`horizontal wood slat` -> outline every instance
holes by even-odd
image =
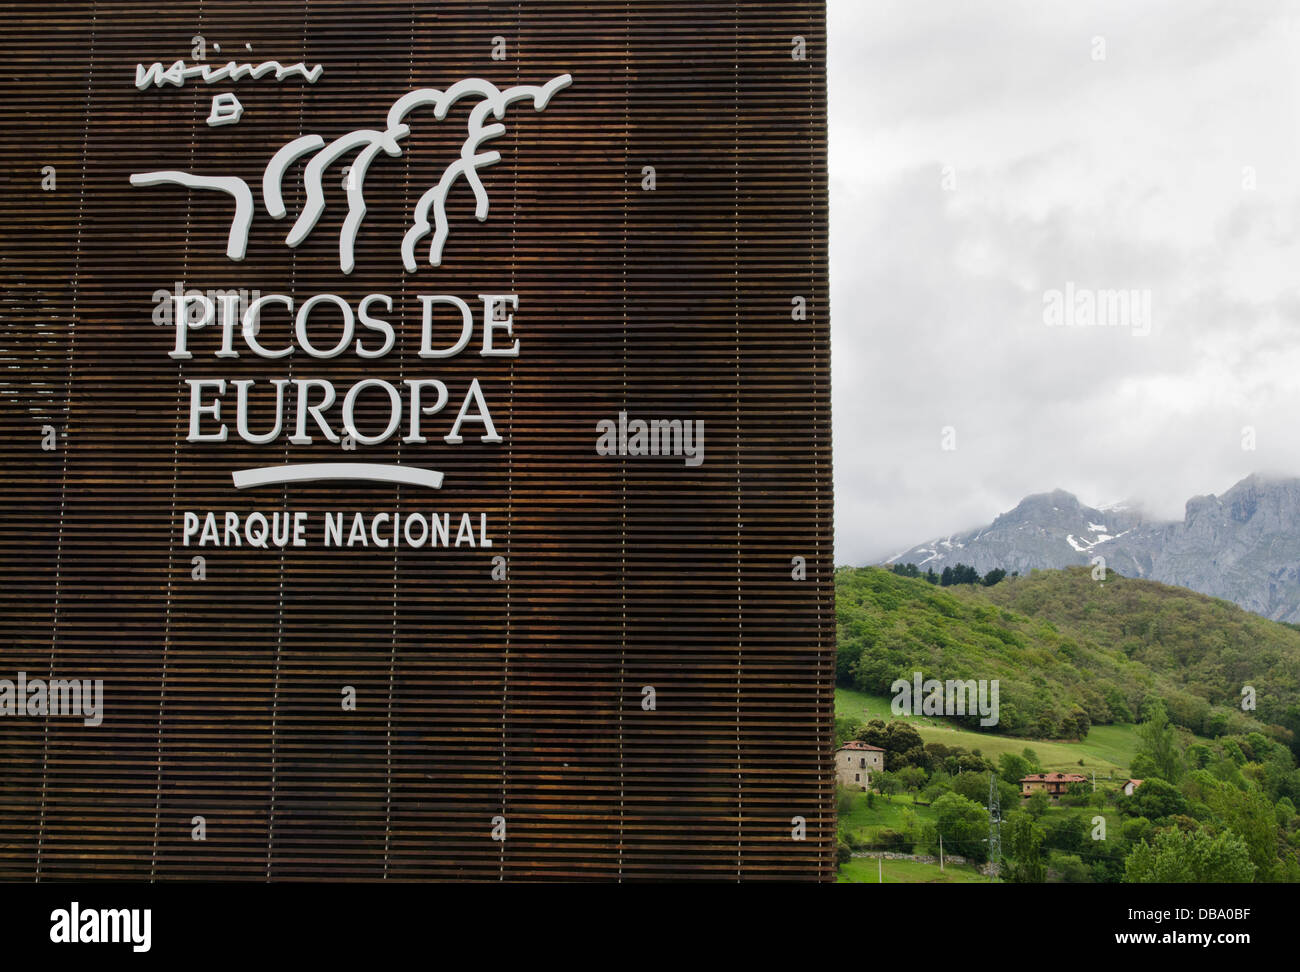
[[[103,679],[103,724],[66,717],[0,717],[0,879],[477,880],[832,879],[835,865],[831,751],[834,660],[824,2],[179,2],[0,3],[0,173],[0,324],[0,677]],[[401,156],[378,155],[365,181],[366,210],[351,275],[340,272],[338,242],[347,203],[339,163],[326,170],[324,216],[299,248],[283,242],[305,199],[300,162],[285,181],[288,220],[271,220],[261,201],[261,171],[274,151],[297,136],[383,128],[390,105],[405,92],[479,76],[500,85],[541,84],[566,71],[575,79],[544,110],[512,105],[483,176],[491,213],[480,223],[464,183],[451,194],[444,262],[403,272],[399,249],[415,203],[459,153],[469,109],[414,113]],[[224,397],[228,442],[188,443],[189,378],[253,379],[252,429],[272,426],[271,378],[328,378],[342,393],[363,378],[444,380],[452,400],[427,423],[429,442],[368,446],[249,444],[235,434],[233,389]],[[182,286],[292,296],[389,294],[398,343],[384,358],[215,356],[220,328],[192,332],[193,359],[170,359],[176,332],[153,321],[158,296]],[[180,536],[185,511],[380,513],[484,514],[492,548],[186,548]],[[420,358],[421,294],[476,296],[515,293],[519,357]],[[443,487],[324,481],[235,491],[231,470],[271,464],[347,461],[439,469]],[[321,78],[135,88],[135,65],[186,59],[198,34],[209,64],[266,60],[324,66]],[[703,421],[705,459],[597,455],[597,422],[629,417]],[[226,259],[231,198],[176,186],[132,187],[129,175],[161,169],[243,177],[257,201],[245,260]],[[478,378],[502,443],[442,441],[472,379]],[[214,94],[233,91],[245,112],[235,125],[206,125]],[[292,338],[286,315],[270,309],[261,327],[267,346]],[[357,409],[361,427],[383,426],[378,396]],[[192,557],[203,555],[207,579],[192,580]],[[493,556],[506,557],[506,579],[493,579]]]

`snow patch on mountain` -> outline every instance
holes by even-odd
[[[1096,555],[1104,557],[1108,568],[1127,576],[1147,578],[1230,600],[1247,609],[1276,620],[1300,623],[1300,479],[1251,475],[1220,496],[1197,496],[1188,501],[1183,521],[1147,520],[1140,504],[1126,501],[1097,508],[1087,507],[1064,489],[1030,496],[986,526],[927,542],[890,558],[886,563],[916,563],[921,569],[938,571],[961,562],[983,573],[999,567],[1013,573],[1089,564]]]

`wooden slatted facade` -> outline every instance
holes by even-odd
[[[56,717],[0,717],[0,878],[164,880],[831,880],[834,872],[832,717],[834,661],[824,2],[195,2],[0,3],[2,157],[0,333],[0,677],[103,679],[103,725]],[[325,216],[307,242],[290,249],[283,238],[305,198],[301,178],[287,181],[288,221],[271,221],[259,200],[244,261],[226,258],[230,197],[171,186],[132,187],[130,174],[163,169],[242,177],[257,191],[270,154],[294,137],[381,127],[391,103],[405,92],[479,76],[500,85],[540,84],[567,71],[574,80],[543,112],[516,106],[493,145],[502,161],[482,171],[492,210],[482,223],[463,184],[451,197],[444,263],[404,274],[397,250],[416,201],[460,150],[464,116],[414,118],[402,156],[373,162],[353,273],[340,273],[337,240],[347,203],[338,166],[327,172]],[[423,445],[390,441],[348,453],[318,437],[313,445],[187,442],[188,378],[254,379],[256,429],[271,425],[269,379],[314,377],[347,387],[364,378],[444,380],[453,396]],[[157,293],[183,287],[291,296],[390,294],[398,344],[386,358],[215,358],[217,327],[192,332],[193,360],[170,359],[175,330],[153,322]],[[484,513],[492,549],[184,547],[185,511],[306,511],[316,525],[326,511]],[[518,358],[419,358],[421,294],[517,293]],[[231,470],[272,464],[347,460],[432,467],[446,474],[442,487],[320,481],[235,491]],[[322,78],[135,88],[135,65],[191,58],[194,37],[203,37],[207,60],[322,64]],[[705,461],[596,454],[597,422],[629,416],[703,421]],[[502,444],[441,441],[471,378],[479,379]],[[245,110],[237,125],[206,125],[214,93],[233,91]],[[289,337],[283,315],[263,324],[270,340]],[[493,556],[506,557],[506,579],[492,578]]]

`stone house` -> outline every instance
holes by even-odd
[[[839,748],[835,755],[837,781],[847,786],[854,787],[865,791],[869,788],[871,771],[884,771],[884,749],[855,740],[851,740]]]

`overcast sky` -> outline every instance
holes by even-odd
[[[923,540],[985,523],[1027,494],[1061,487],[1093,506],[1134,497],[1158,515],[1179,518],[1192,495],[1222,492],[1251,471],[1300,473],[1300,159],[1297,152],[1297,95],[1300,88],[1300,3],[1197,0],[1024,0],[830,0],[830,173],[837,563],[874,562]],[[1151,292],[1150,334],[1130,326],[1051,327],[1044,322],[1044,293],[1067,285],[1089,290],[1134,289]],[[1245,426],[1255,428],[1256,451],[1242,449]],[[944,426],[955,429],[955,450],[941,448]]]

